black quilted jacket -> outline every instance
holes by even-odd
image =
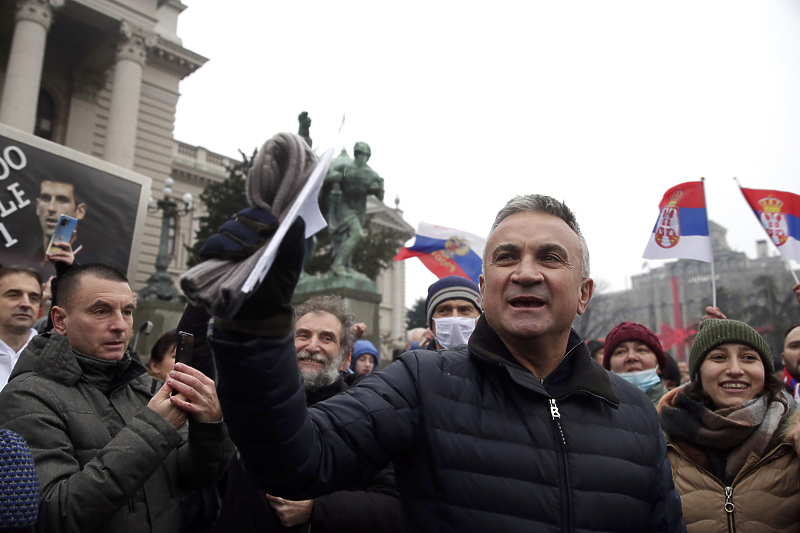
[[[656,412],[646,395],[594,363],[579,336],[572,332],[564,362],[542,382],[518,365],[482,316],[467,347],[439,352],[417,351],[408,353],[382,371],[372,375],[353,388],[307,410],[291,336],[279,339],[249,337],[220,332],[211,342],[220,371],[219,392],[226,422],[247,468],[264,490],[299,500],[362,483],[392,460],[407,526],[412,531],[556,531],[607,532],[685,531],[679,497],[675,491]]]

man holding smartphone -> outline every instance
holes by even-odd
[[[5,389],[0,394],[0,425],[22,435],[30,446],[41,485],[38,531],[92,531],[100,529],[117,532],[177,531],[180,523],[179,488],[204,488],[220,478],[233,454],[213,381],[197,370],[178,363],[164,384],[145,373],[144,366],[127,352],[136,302],[126,277],[107,265],[94,264],[74,267],[60,279],[58,304],[51,311],[54,331],[35,337],[21,356]],[[172,389],[180,393],[170,396]]]

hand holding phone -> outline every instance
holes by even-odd
[[[193,334],[181,331],[179,331],[177,335],[176,356],[176,363],[181,363],[191,367],[192,359],[193,341],[194,337]],[[174,395],[178,394],[178,390],[173,390],[171,394]]]
[[[59,219],[46,251],[47,254],[54,253],[62,250],[54,245],[56,243],[69,243],[75,230],[77,223],[77,219],[66,215],[62,214]]]

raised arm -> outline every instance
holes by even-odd
[[[232,320],[215,320],[214,333],[209,339],[219,374],[219,395],[225,420],[245,467],[262,490],[276,496],[303,499],[366,483],[397,454],[412,444],[417,423],[415,417],[418,398],[413,359],[381,375],[365,379],[361,385],[307,410],[305,394],[294,349],[291,300],[302,266],[305,244],[303,223],[298,220],[281,243],[274,265],[263,282]],[[275,227],[274,218],[267,212],[250,209],[240,212],[238,219],[227,223],[203,246],[203,258],[241,258],[244,241],[253,249],[258,240],[268,238],[270,234],[249,229]]]

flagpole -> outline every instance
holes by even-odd
[[[713,239],[712,237],[711,255],[711,259],[710,263],[711,271],[712,297],[712,307],[716,308],[717,306],[716,281],[714,259],[713,252]],[[705,177],[700,178],[703,188],[703,197],[706,202],[706,221],[708,227],[708,203],[705,199],[707,198],[705,192]],[[709,229],[709,237],[710,235],[710,227]]]
[[[792,269],[790,260],[781,254],[779,254],[782,258],[786,264],[787,269],[792,276],[794,280],[795,284],[800,283],[796,274]],[[735,175],[733,178],[743,195],[744,197],[744,191],[742,191],[742,187]],[[766,232],[766,228],[763,228],[763,224],[762,227]],[[771,237],[769,240],[771,241]],[[768,236],[769,238],[769,233]]]

